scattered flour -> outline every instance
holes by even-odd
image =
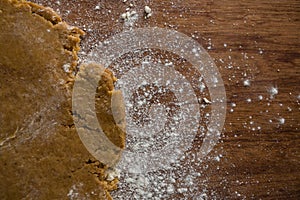
[[[279,123],[280,124],[284,124],[285,122],[285,118],[282,118],[282,117],[278,119]]]
[[[273,99],[278,93],[278,88],[273,86],[268,90],[268,91],[270,95],[270,99]]]
[[[138,19],[138,15],[136,11],[128,11],[130,10],[126,11],[125,13],[121,14],[120,18],[124,21],[125,26],[133,27],[135,23]]]
[[[247,79],[243,81],[243,85],[246,87],[248,87],[252,84],[251,83],[249,79]]]

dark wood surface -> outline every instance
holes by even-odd
[[[47,1],[35,0],[43,5],[50,6],[59,12],[68,23],[75,25],[85,30],[87,34],[82,42],[83,52],[89,52],[93,45],[121,31],[124,26],[119,18],[131,2],[135,2],[134,10],[141,14],[145,5],[149,5],[153,11],[153,16],[149,19],[139,18],[135,27],[147,27],[156,26],[174,29],[192,37],[203,46],[214,60],[222,76],[225,86],[227,97],[227,113],[225,125],[221,140],[209,156],[224,155],[218,163],[208,159],[202,164],[208,168],[200,167],[206,180],[205,187],[210,198],[225,199],[300,199],[300,174],[299,170],[300,160],[300,63],[300,2],[296,0],[279,1],[257,0],[189,0],[181,1],[177,0],[129,1],[125,4],[120,0],[107,1],[85,0],[74,1],[60,0],[60,4],[55,0]],[[278,94],[271,100],[269,90],[273,87],[278,88]],[[250,87],[245,87],[242,82],[247,79],[251,81]],[[204,183],[199,181],[199,190],[204,189]],[[95,9],[96,4],[101,6],[99,10]],[[264,96],[262,100],[258,100],[260,95]],[[284,123],[280,123],[280,119],[285,119]],[[236,103],[236,107],[232,107],[232,103]],[[246,101],[251,98],[251,102]]]

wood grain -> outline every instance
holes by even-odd
[[[181,1],[155,0],[151,1],[128,1],[135,4],[134,9],[142,14],[144,5],[149,5],[153,11],[153,16],[147,20],[140,18],[136,23],[136,27],[151,27],[156,26],[174,29],[192,37],[208,50],[209,54],[214,60],[223,78],[227,95],[227,117],[221,141],[210,154],[211,158],[219,154],[223,155],[219,163],[206,159],[201,170],[204,174],[203,180],[199,180],[199,191],[204,188],[203,182],[205,178],[205,187],[210,198],[223,199],[300,199],[300,174],[299,170],[300,158],[300,86],[300,1],[296,0],[279,1],[257,0],[189,0]],[[50,6],[59,11],[67,22],[83,29],[88,33],[82,42],[83,51],[88,53],[94,44],[107,38],[123,29],[123,23],[119,19],[120,14],[124,12],[128,5],[119,0],[98,1],[94,0],[79,0],[75,3],[71,1],[61,0],[59,5],[54,0],[48,1],[36,0],[35,2]],[[272,100],[268,91],[272,87],[278,87],[278,94]],[[251,83],[250,87],[246,87],[242,84],[245,79],[249,79]],[[93,9],[100,2],[101,10]],[[285,118],[284,124],[280,123],[279,118]],[[258,99],[259,95],[263,96],[262,100]],[[232,107],[232,103],[236,103],[236,107]],[[251,99],[250,104],[246,99]],[[176,197],[180,199],[180,195]]]

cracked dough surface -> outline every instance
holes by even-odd
[[[103,199],[110,198],[108,191],[116,188],[116,179],[110,182],[105,181],[105,166],[91,156],[80,140],[75,129],[71,113],[71,93],[77,62],[77,52],[79,48],[80,36],[84,34],[79,28],[69,26],[62,21],[60,17],[49,8],[45,8],[35,4],[24,1],[10,0],[0,0],[0,97],[0,165],[0,199]],[[119,139],[114,142],[121,146],[125,144]],[[110,84],[114,78],[111,74],[107,79]]]

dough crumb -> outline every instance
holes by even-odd
[[[118,178],[119,180],[120,176],[120,171],[119,169],[115,169],[111,168],[107,170],[106,173],[106,180],[111,181],[112,181],[116,178]]]
[[[212,102],[206,98],[204,97],[203,99],[204,103],[209,104],[213,103]]]
[[[152,15],[152,10],[149,6],[145,6],[144,8],[145,14],[145,19],[150,18]]]

